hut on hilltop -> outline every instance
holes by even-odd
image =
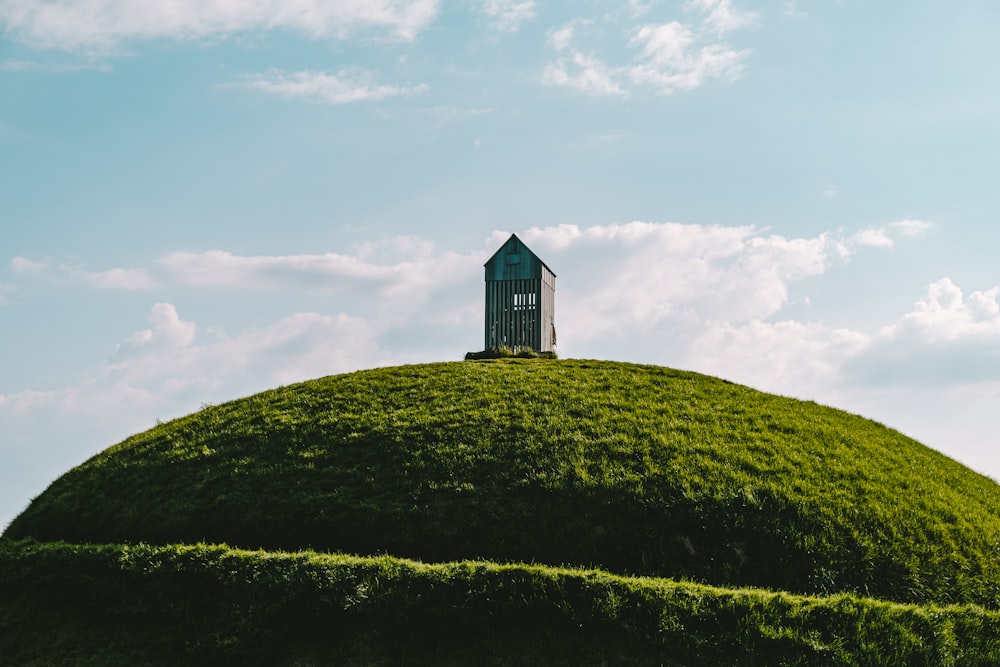
[[[538,352],[553,352],[556,342],[554,322],[554,300],[555,274],[514,233],[485,264],[486,298],[485,321],[485,350],[507,348],[516,352],[528,349]]]

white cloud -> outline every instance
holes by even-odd
[[[189,346],[194,339],[196,331],[196,327],[194,323],[182,321],[173,305],[168,303],[157,303],[153,308],[148,318],[153,324],[153,328],[135,332],[124,340],[118,347],[118,354],[122,357],[127,357],[152,348],[159,348],[169,350],[176,350]]]
[[[7,34],[36,47],[95,53],[116,53],[129,41],[162,39],[183,40],[199,40],[223,38],[233,34],[269,30],[290,30],[315,38],[343,38],[360,31],[374,30],[405,40],[413,39],[437,15],[439,0],[174,0],[167,2],[143,0],[14,0],[0,4],[0,22]]]
[[[660,326],[682,322],[729,321],[738,323],[767,318],[777,313],[787,302],[789,283],[823,273],[831,262],[841,261],[850,250],[841,242],[825,234],[811,239],[788,239],[778,235],[762,235],[751,226],[731,227],[635,222],[622,225],[599,226],[581,229],[573,225],[528,230],[523,237],[529,245],[537,245],[551,254],[555,263],[565,256],[565,262],[578,271],[566,277],[573,294],[562,301],[563,327],[574,327],[567,338],[581,340],[648,334]],[[591,271],[589,260],[599,258],[600,271]]]
[[[210,287],[263,287],[281,282],[324,280],[336,277],[373,280],[383,278],[385,273],[377,266],[366,263],[353,256],[331,253],[319,255],[271,256],[241,256],[218,250],[199,253],[177,252],[169,254],[158,262],[183,284]]]
[[[246,75],[241,82],[242,87],[288,99],[301,99],[322,104],[336,105],[370,101],[377,101],[396,96],[418,94],[428,90],[426,83],[410,86],[394,86],[374,82],[372,73],[364,70],[349,70],[343,69],[335,73],[312,71],[287,72],[279,70],[273,70],[259,74]]]
[[[82,285],[106,289],[113,289],[134,291],[141,290],[146,290],[156,286],[156,281],[150,273],[144,269],[114,268],[102,271],[88,271],[69,264],[62,264],[59,268],[58,280],[69,284]]]
[[[147,271],[140,269],[131,269],[115,268],[109,270],[92,273],[82,273],[83,279],[94,286],[104,288],[131,290],[142,290],[154,287],[156,282]]]
[[[634,84],[651,88],[663,94],[694,89],[711,80],[732,81],[739,77],[744,67],[744,61],[749,54],[749,50],[735,50],[722,43],[715,43],[697,47],[699,37],[687,27],[677,22],[670,22],[660,25],[647,25],[640,28],[630,41],[630,45],[640,47],[640,54],[629,71],[629,77]]]
[[[543,71],[541,81],[547,85],[569,88],[585,94],[600,96],[624,96],[628,94],[617,80],[622,78],[621,68],[613,68],[592,54],[588,54],[575,47],[575,42],[579,28],[590,28],[594,21],[576,19],[559,28],[549,31],[546,43],[557,55],[556,60],[548,64]]]
[[[895,244],[883,227],[876,229],[866,229],[854,234],[853,239],[858,245],[882,248],[890,248]]]
[[[976,340],[1000,343],[1000,305],[998,301],[1000,287],[974,292],[965,298],[961,289],[947,277],[929,285],[926,296],[917,301],[913,309],[894,324],[883,329],[880,336],[890,340],[909,338],[931,343],[945,341]]]
[[[144,269],[113,268],[108,270],[95,272],[85,270],[71,264],[62,263],[56,269],[49,260],[36,261],[21,257],[15,257],[10,263],[11,271],[18,275],[40,277],[46,276],[57,281],[69,284],[90,286],[102,288],[128,290],[142,290],[154,287],[156,282],[152,275]]]
[[[569,50],[573,42],[576,26],[579,21],[575,21],[550,32],[546,41],[547,45],[554,50],[558,52],[563,52]]]
[[[200,252],[177,251],[165,255],[149,268],[116,268],[94,271],[67,264],[58,265],[17,258],[10,265],[17,275],[49,278],[53,284],[119,290],[169,289],[178,286],[222,289],[293,290],[336,293],[337,298],[354,306],[367,301],[384,308],[383,317],[401,318],[433,299],[440,302],[442,290],[471,280],[488,255],[485,249],[463,254],[437,249],[432,242],[412,236],[401,236],[360,244],[345,253],[243,256],[219,250]],[[451,275],[451,283],[443,283],[437,278],[442,275]]]
[[[625,8],[628,14],[632,17],[637,17],[645,14],[652,10],[653,3],[646,0],[628,0],[625,4]]]
[[[504,31],[517,31],[522,24],[536,17],[537,13],[536,3],[532,0],[481,0],[480,10],[489,20],[496,29]]]
[[[641,57],[655,66],[661,67],[676,67],[686,58],[691,46],[696,42],[697,38],[691,28],[676,21],[672,21],[661,25],[646,25],[638,29],[629,43],[641,46],[642,50]]]
[[[46,260],[37,261],[18,256],[13,258],[9,265],[12,272],[21,275],[36,275],[47,271],[50,267],[50,263]]]
[[[576,19],[557,29],[550,30],[545,43],[558,54],[556,60],[548,64],[542,74],[542,82],[548,85],[570,88],[582,93],[598,96],[623,96],[627,93],[617,80],[622,76],[620,68],[613,68],[593,55],[585,53],[575,47],[574,43],[579,28],[588,28],[594,25],[592,21]]]
[[[577,19],[549,32],[546,43],[556,56],[543,70],[542,81],[548,85],[564,87],[595,96],[628,96],[632,91],[647,90],[662,94],[695,89],[711,81],[731,82],[741,75],[751,51],[744,49],[735,49],[719,39],[722,34],[751,24],[754,15],[737,12],[729,1],[699,0],[688,5],[708,13],[701,27],[677,21],[643,25],[627,30],[631,35],[626,45],[637,52],[628,63],[614,64],[577,45],[583,39],[601,32],[601,27],[591,20]]]
[[[756,27],[759,22],[759,15],[754,12],[738,10],[731,0],[688,0],[686,6],[704,13],[703,25],[710,31],[720,35],[732,31]]]
[[[931,229],[932,225],[923,221],[911,219],[905,219],[882,227],[865,229],[853,235],[850,240],[856,245],[876,247],[889,249],[893,247],[897,237],[908,238],[921,238]]]
[[[485,253],[470,255],[437,251],[431,243],[410,237],[400,237],[382,242],[363,244],[351,254],[326,253],[319,255],[241,256],[222,251],[210,251],[201,253],[177,252],[169,254],[159,262],[171,280],[187,285],[206,287],[251,289],[286,288],[290,287],[370,294],[397,307],[414,307],[428,300],[440,286],[434,276],[449,275],[456,281],[472,275],[477,265],[486,260]]]
[[[152,314],[154,319],[159,318],[150,339],[137,343],[142,348],[129,355],[120,355],[101,370],[101,383],[115,392],[155,390],[174,395],[186,395],[193,389],[216,393],[220,389],[244,393],[236,387],[247,374],[266,384],[283,384],[354,368],[357,362],[377,363],[376,329],[363,320],[346,315],[330,316],[313,313],[297,313],[264,327],[246,330],[233,337],[194,345],[194,324],[181,321],[170,304],[157,304],[164,312]],[[165,337],[161,345],[155,345],[159,336]],[[131,337],[122,344],[133,344]]]
[[[932,228],[932,224],[924,221],[913,219],[904,219],[904,220],[892,223],[888,226],[891,231],[897,232],[902,236],[909,238],[922,238]]]
[[[569,88],[587,94],[599,96],[622,96],[627,93],[615,80],[617,72],[595,57],[581,52],[574,52],[567,57],[561,58],[545,67],[542,78],[543,82],[550,85]]]
[[[947,277],[929,285],[925,295],[915,303],[912,310],[878,331],[859,354],[845,361],[843,371],[853,382],[869,386],[951,387],[977,383],[1000,381],[1000,287],[964,294],[961,288]]]
[[[718,321],[710,323],[698,332],[683,349],[683,362],[705,373],[717,375],[773,392],[800,396],[815,397],[828,393],[841,383],[841,364],[864,349],[870,338],[863,333],[842,328],[832,328],[823,324],[786,321],[771,323],[754,320],[743,324]]]

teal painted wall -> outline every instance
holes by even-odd
[[[485,330],[485,349],[504,347],[515,349],[529,348],[541,352],[553,351],[555,344],[554,309],[554,295],[555,275],[516,235],[512,235],[485,265],[486,295]]]

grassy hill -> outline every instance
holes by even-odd
[[[892,430],[838,410],[763,393],[714,378],[657,367],[593,361],[496,360],[388,368],[331,377],[260,393],[160,425],[101,453],[56,481],[7,528],[0,552],[0,635],[27,637],[22,657],[34,650],[24,618],[61,618],[71,637],[98,636],[108,618],[129,620],[139,648],[143,615],[162,624],[198,609],[197,581],[232,603],[228,618],[194,626],[201,642],[232,658],[251,645],[259,656],[323,620],[347,633],[328,644],[303,638],[281,654],[288,664],[324,664],[321,655],[363,665],[426,662],[513,664],[580,655],[595,663],[736,664],[988,664],[1000,658],[1000,485]],[[378,601],[335,583],[360,570],[375,572]],[[315,552],[355,553],[356,559],[304,569],[295,563],[325,558]],[[83,613],[96,590],[119,590],[113,604]],[[77,590],[75,612],[57,604],[62,590]],[[75,558],[90,564],[87,578],[65,573]],[[273,618],[297,618],[297,631],[274,629]],[[175,603],[171,609],[155,609],[158,593]],[[498,569],[484,562],[535,564]],[[472,633],[469,645],[458,640],[461,627]],[[168,546],[226,543],[226,548]]]

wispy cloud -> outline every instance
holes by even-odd
[[[312,71],[287,72],[280,70],[273,70],[260,74],[246,75],[241,81],[240,86],[248,89],[288,99],[301,99],[319,104],[338,105],[382,100],[396,96],[418,94],[429,90],[427,85],[396,86],[374,82],[373,74],[365,70],[353,70],[343,69],[335,73]]]
[[[700,36],[687,27],[676,21],[659,25],[647,25],[640,28],[630,40],[630,46],[637,47],[640,52],[634,64],[628,71],[629,79],[636,85],[648,87],[662,94],[695,89],[712,80],[727,82],[738,78],[744,68],[744,62],[749,54],[749,50],[735,50],[722,43],[700,44]]]
[[[802,18],[808,16],[807,12],[800,9],[795,1],[790,0],[783,3],[783,15],[794,18]]]
[[[24,60],[7,59],[0,62],[0,71],[11,72],[42,73],[66,73],[88,71],[108,72],[112,71],[112,67],[106,63],[98,62],[69,63],[65,62],[44,62]]]
[[[98,272],[76,272],[83,281],[96,287],[126,290],[143,290],[153,288],[156,284],[156,280],[145,269],[131,269],[116,268]]]
[[[882,227],[865,229],[852,235],[851,240],[854,245],[887,248],[893,248],[896,238],[921,238],[933,227],[929,222],[911,219],[905,219]]]
[[[689,0],[685,9],[702,15],[700,22],[690,23],[677,20],[633,26],[626,31],[631,35],[625,45],[636,53],[629,62],[615,63],[598,55],[597,50],[580,46],[587,36],[601,33],[599,22],[588,19],[576,19],[548,33],[547,44],[556,56],[543,70],[542,81],[549,85],[569,88],[589,95],[626,97],[633,92],[644,90],[665,94],[694,89],[713,81],[730,82],[741,76],[750,53],[749,49],[735,49],[721,39],[730,32],[757,26],[758,14],[737,10],[730,0]],[[606,15],[603,22],[621,20],[613,15]]]
[[[534,0],[480,0],[479,9],[494,28],[503,31],[516,31],[525,23],[535,18],[537,14],[537,8]]]
[[[593,54],[585,53],[576,46],[578,30],[590,30],[594,22],[589,20],[577,19],[549,32],[546,43],[556,54],[556,59],[545,67],[541,80],[548,85],[569,88],[585,94],[600,96],[627,96],[627,91],[618,81],[622,76],[621,69],[608,65]]]
[[[688,8],[703,13],[703,25],[707,30],[719,35],[738,30],[756,27],[759,23],[760,18],[757,13],[736,8],[732,0],[688,0],[686,4]]]
[[[418,304],[430,298],[440,287],[433,277],[442,273],[454,276],[456,280],[471,276],[487,257],[487,249],[464,254],[436,249],[433,243],[411,236],[401,236],[357,245],[350,252],[336,253],[284,255],[240,255],[221,250],[199,252],[179,251],[168,253],[149,267],[113,268],[95,271],[67,263],[54,264],[48,260],[32,260],[21,257],[14,258],[10,264],[13,273],[22,277],[48,280],[56,284],[118,290],[142,290],[157,287],[183,286],[222,289],[304,289],[348,293],[355,291],[397,304]]]
[[[327,253],[318,255],[242,256],[222,251],[210,251],[201,253],[175,252],[164,257],[159,263],[169,280],[192,286],[241,289],[282,288],[294,287],[347,292],[362,288],[380,299],[416,304],[426,301],[441,286],[434,279],[435,275],[471,276],[475,266],[485,260],[485,251],[472,256],[434,250],[432,246],[407,257],[386,257],[380,261],[379,255],[385,252],[384,247],[377,251],[362,245],[352,254]]]
[[[51,266],[49,260],[32,260],[21,256],[17,256],[12,259],[9,264],[11,271],[16,274],[23,275],[35,275],[40,274],[48,270]]]
[[[433,20],[439,10],[439,0],[182,0],[171,2],[138,2],[131,0],[18,0],[0,4],[0,23],[9,36],[39,48],[95,53],[117,53],[129,42],[156,39],[189,40],[219,39],[233,34],[280,29],[295,31],[308,37],[341,39],[360,31],[376,31],[404,40],[411,40]]]
[[[634,17],[641,16],[651,11],[653,3],[647,0],[627,0],[625,4],[625,9],[629,16]]]
[[[593,144],[616,144],[628,139],[632,136],[629,132],[622,130],[610,130],[608,131],[595,133],[586,137],[585,142]]]
[[[908,218],[897,222],[892,223],[887,227],[891,231],[907,238],[922,238],[933,227],[932,223],[920,220]]]
[[[544,83],[555,86],[568,88],[582,93],[599,96],[623,96],[628,93],[616,80],[619,76],[619,72],[594,56],[574,51],[546,66],[542,78]]]
[[[144,290],[156,286],[156,280],[147,269],[114,268],[101,271],[91,271],[69,263],[64,263],[54,266],[50,260],[33,260],[19,256],[11,259],[10,268],[14,274],[26,277],[47,278],[61,283],[122,290]]]
[[[0,282],[0,306],[9,304],[11,296],[17,289],[16,285]]]

